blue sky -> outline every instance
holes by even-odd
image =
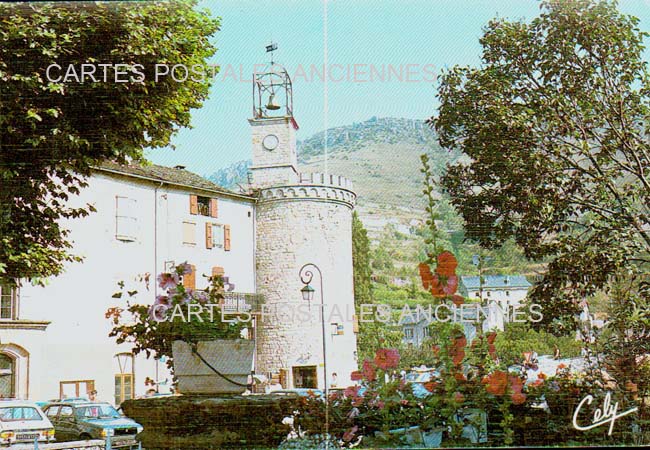
[[[327,123],[331,127],[364,121],[373,116],[424,119],[432,115],[436,107],[433,74],[446,66],[478,64],[480,53],[479,39],[483,26],[495,16],[513,19],[529,19],[539,14],[539,0],[329,0],[327,6],[328,63],[332,74],[328,86],[328,108]],[[264,48],[271,40],[278,43],[275,59],[285,65],[294,79],[294,114],[299,125],[298,139],[304,139],[325,128],[323,92],[325,84],[316,77],[303,76],[299,69],[322,68],[324,45],[324,6],[322,0],[205,0],[200,4],[222,19],[222,28],[213,38],[218,50],[212,61],[223,68],[217,76],[209,98],[201,109],[193,112],[193,129],[183,129],[173,140],[177,150],[157,149],[146,153],[151,161],[165,165],[184,165],[193,172],[206,175],[237,161],[250,158],[250,132],[247,120],[251,115],[252,103],[251,75],[255,65],[269,61]],[[650,0],[622,0],[620,10],[641,18],[641,29],[650,30]],[[384,81],[370,80],[369,67],[385,71]],[[350,80],[345,77],[345,70],[350,70]],[[357,68],[356,81],[352,73]]]

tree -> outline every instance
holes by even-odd
[[[587,0],[550,0],[542,2],[542,14],[529,23],[496,19],[488,24],[481,39],[483,64],[479,68],[457,67],[441,75],[439,91],[439,114],[430,120],[444,149],[461,150],[470,161],[451,165],[441,182],[465,221],[468,236],[488,248],[497,247],[512,236],[529,259],[548,262],[546,272],[529,296],[545,307],[542,325],[558,334],[575,329],[574,318],[581,300],[608,286],[614,276],[623,272],[648,273],[650,263],[650,161],[649,123],[650,77],[642,55],[645,33],[638,30],[638,19],[618,13],[615,2]]]
[[[372,298],[371,289],[372,291],[372,279],[371,281],[372,271],[370,265],[370,242],[368,238],[367,233],[355,210],[353,214],[352,225],[352,243],[353,273],[354,289],[355,307],[359,307],[362,304],[371,302]]]
[[[90,3],[81,6],[73,3],[15,4],[0,4],[0,277],[10,281],[25,278],[38,282],[40,278],[59,274],[67,262],[79,260],[69,253],[70,245],[62,221],[86,215],[92,210],[92,206],[72,205],[67,201],[83,187],[92,167],[107,158],[123,162],[128,159],[140,160],[144,148],[164,147],[181,127],[190,126],[190,109],[200,107],[209,92],[210,72],[206,62],[216,51],[208,38],[218,30],[219,21],[195,9],[193,1]],[[177,83],[171,76],[155,78],[155,64],[202,68],[202,74]],[[83,64],[94,65],[96,80],[78,78]],[[70,69],[77,75],[60,80]],[[47,67],[57,64],[48,74]]]

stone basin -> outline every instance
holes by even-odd
[[[282,423],[283,418],[291,415],[300,402],[300,398],[258,394],[251,395],[236,395],[208,396],[186,395],[129,400],[123,402],[120,406],[127,416],[135,420],[144,427],[144,431],[138,435],[138,439],[147,450],[168,449],[215,449],[236,447],[243,448],[276,448],[286,437],[291,427]]]

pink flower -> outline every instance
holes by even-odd
[[[363,363],[363,376],[369,381],[375,381],[376,377],[376,370],[374,366],[371,361],[367,360],[366,359]]]
[[[355,398],[358,397],[358,392],[360,388],[360,386],[356,385],[358,386],[351,386],[345,389],[343,394],[347,397]]]
[[[363,376],[361,372],[359,371],[353,371],[351,374],[351,380],[354,381],[359,381],[363,379]]]
[[[158,295],[155,300],[154,305],[158,305],[171,306],[171,301],[169,297],[164,295]]]
[[[382,400],[376,402],[376,405],[378,409],[383,409],[385,405],[385,404]]]
[[[167,290],[175,289],[179,282],[179,275],[175,273],[161,273],[157,278],[158,284],[162,289]]]
[[[390,369],[397,368],[400,358],[399,352],[395,349],[378,349],[376,353],[374,361],[376,366],[381,369],[386,370]]]
[[[169,307],[163,304],[155,304],[151,306],[150,305],[148,313],[150,318],[155,321],[159,322],[163,322],[166,318],[166,314]]]

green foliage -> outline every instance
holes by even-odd
[[[576,357],[580,356],[583,343],[570,336],[566,336],[558,337],[550,333],[543,330],[537,330],[531,329],[529,325],[525,323],[508,323],[504,332],[498,334],[495,343],[497,352],[505,366],[509,366],[523,360],[523,353],[535,351],[540,355],[554,355],[556,345],[559,350],[562,358]]]
[[[352,247],[353,268],[354,290],[355,305],[357,308],[362,304],[371,302],[371,286],[372,282],[371,277],[372,273],[370,265],[370,243],[366,231],[358,217],[357,211],[354,211],[352,221]]]
[[[190,126],[190,110],[201,106],[208,95],[210,78],[177,82],[168,77],[155,80],[154,69],[156,63],[204,66],[216,50],[208,40],[218,29],[220,22],[194,9],[195,0],[162,2],[90,2],[74,7],[61,2],[0,4],[0,198],[0,276],[10,280],[25,278],[35,281],[61,272],[65,263],[78,260],[69,254],[70,244],[59,220],[84,216],[93,210],[91,206],[67,203],[84,186],[91,167],[105,159],[141,159],[144,148],[165,147],[179,128]],[[70,64],[79,70],[82,64],[142,64],[145,80],[141,82],[115,82],[115,68],[107,68],[107,82],[48,81],[46,70],[53,62],[62,67],[64,73]]]
[[[549,261],[544,278],[530,293],[531,300],[544,306],[543,327],[557,334],[573,332],[579,301],[605,287],[620,269],[647,273],[650,266],[650,215],[646,206],[650,203],[650,163],[649,123],[650,77],[643,56],[645,34],[638,29],[638,19],[618,13],[615,2],[587,0],[542,2],[542,14],[528,23],[494,19],[487,25],[481,39],[483,63],[480,68],[456,67],[441,75],[439,115],[432,119],[441,147],[466,154],[468,163],[452,164],[441,182],[465,221],[467,237],[493,249],[512,237],[530,259]]]

